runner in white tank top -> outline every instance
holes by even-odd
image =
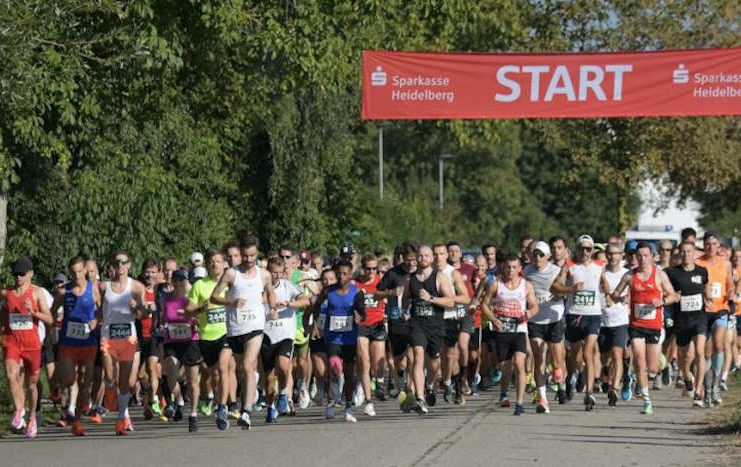
[[[227,330],[227,341],[231,350],[242,369],[242,413],[237,422],[244,431],[251,428],[250,412],[254,402],[257,384],[257,361],[261,347],[266,320],[266,311],[263,305],[263,291],[266,297],[268,319],[275,320],[279,318],[276,305],[276,299],[269,272],[257,266],[257,261],[259,241],[255,237],[246,236],[240,240],[240,249],[243,263],[239,266],[225,271],[211,295],[210,303],[226,306]],[[228,393],[221,393],[216,422],[221,431],[229,428],[226,405]],[[221,296],[226,289],[226,294]]]
[[[129,277],[130,261],[126,252],[118,251],[113,258],[114,274],[110,281],[100,283],[100,293],[102,297],[101,349],[106,381],[105,403],[109,408],[115,404],[116,382],[118,387],[118,404],[119,416],[116,425],[116,435],[124,435],[134,430],[128,412],[128,403],[134,388],[130,383],[130,375],[138,373],[137,337],[134,323],[136,319],[146,318],[150,312],[144,301],[145,288],[143,284]],[[118,362],[118,373],[115,372],[115,362]],[[132,299],[135,304],[132,308]]]
[[[521,276],[522,267],[520,258],[516,255],[510,253],[505,260],[502,270],[502,275],[491,283],[488,287],[482,303],[482,310],[486,316],[495,326],[495,340],[497,353],[499,361],[503,363],[511,359],[516,375],[517,398],[514,415],[524,415],[525,375],[525,360],[527,344],[527,323],[530,318],[538,314],[539,309],[533,285]],[[507,389],[509,385],[509,371],[503,371],[501,382],[500,406],[508,407]]]

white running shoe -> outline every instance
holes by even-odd
[[[346,408],[348,409],[345,409],[345,421],[349,423],[355,423],[357,422],[357,418],[352,414],[352,410],[350,408]]]
[[[369,403],[365,405],[363,412],[366,416],[374,417],[376,414],[374,406],[372,402],[369,402]]]
[[[310,395],[306,388],[302,388],[300,391],[299,395],[299,399],[298,403],[300,408],[304,409],[308,408],[311,400]]]

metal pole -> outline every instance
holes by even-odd
[[[439,159],[439,207],[441,211],[443,210],[444,198],[443,172],[444,171],[443,166],[443,159],[441,156]]]
[[[380,200],[383,200],[384,193],[383,160],[383,128],[379,126],[378,140],[379,168],[379,190]]]

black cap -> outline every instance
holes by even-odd
[[[347,259],[351,259],[355,253],[355,249],[354,251],[352,244],[345,244],[341,246],[339,257],[342,258]]]
[[[188,274],[182,269],[178,269],[173,272],[172,276],[172,280],[187,280],[188,278]]]
[[[12,263],[11,267],[13,275],[24,275],[28,272],[33,270],[33,265],[30,259],[25,257],[21,257]]]

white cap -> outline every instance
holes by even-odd
[[[590,246],[594,247],[594,241],[593,239],[590,235],[584,234],[577,238],[577,246],[582,244],[583,243],[588,243],[591,245]]]
[[[206,268],[200,266],[193,269],[193,275],[194,279],[203,278],[207,276],[207,272]]]
[[[533,246],[533,251],[537,250],[543,253],[547,256],[551,256],[551,252],[549,246],[546,242],[542,241],[537,241]]]
[[[190,259],[191,263],[195,264],[198,261],[203,262],[204,260],[203,254],[199,252],[195,252],[191,254]]]

